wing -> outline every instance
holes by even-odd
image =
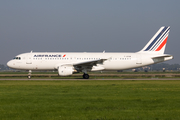
[[[106,60],[108,59],[97,59],[99,60],[95,60],[83,62],[73,64],[73,66],[92,66],[97,64],[101,64]]]
[[[82,72],[86,72],[91,71],[94,70],[92,71],[99,70],[103,70],[104,68],[100,65],[102,65],[104,61],[109,60],[107,59],[97,59],[99,60],[95,60],[83,62],[73,64],[74,67],[77,71]]]
[[[73,69],[77,72],[81,72],[88,73],[86,72],[93,71],[104,70],[104,69],[103,65],[104,61],[112,59],[110,58],[106,59],[100,59],[88,61],[80,62],[72,63],[58,64],[54,67],[57,69],[61,66],[72,67],[73,67]]]

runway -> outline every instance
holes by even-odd
[[[0,81],[6,80],[21,81],[21,80],[24,81],[87,81],[94,80],[92,81],[100,80],[104,81],[105,80],[109,81],[107,80],[115,80],[119,81],[117,80],[122,81],[140,81],[143,80],[141,81],[152,80],[159,80],[163,81],[164,79],[164,81],[171,80],[180,80],[180,78],[153,78],[139,79],[140,78],[134,79],[112,79],[114,78],[110,79],[109,78],[107,79],[101,79],[103,78],[99,79],[15,79],[11,78],[13,79],[0,79]]]

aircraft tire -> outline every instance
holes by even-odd
[[[28,75],[28,79],[31,79],[31,75]]]
[[[84,74],[83,77],[85,79],[89,79],[89,75],[88,74]]]

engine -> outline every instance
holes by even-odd
[[[74,71],[74,67],[70,66],[61,66],[58,68],[58,72],[59,76],[65,76],[72,75]]]

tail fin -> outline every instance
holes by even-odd
[[[170,30],[170,26],[168,27],[164,26],[160,28],[157,32],[150,40],[142,50],[138,52],[151,53],[164,54],[165,49],[166,45],[166,44]]]

